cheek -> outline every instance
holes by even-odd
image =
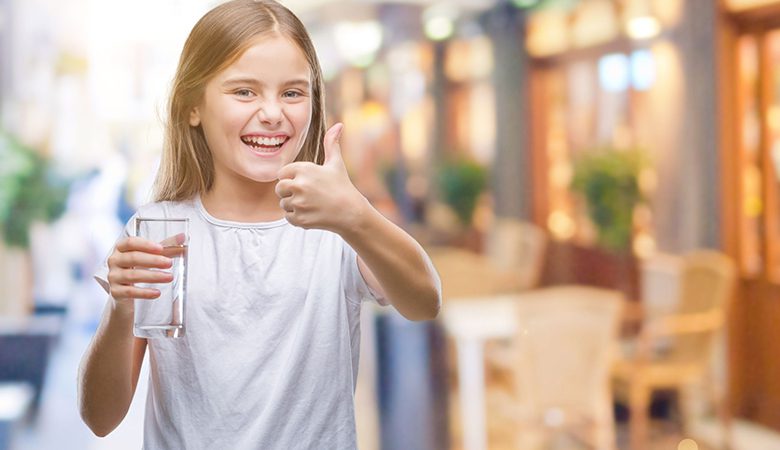
[[[208,118],[210,120],[203,122],[204,130],[211,143],[212,139],[216,145],[217,142],[231,142],[239,138],[241,132],[245,127],[252,113],[240,113],[236,110],[225,110],[218,114],[215,114]]]
[[[289,117],[294,124],[298,132],[304,132],[308,129],[312,116],[312,111],[310,102],[304,102],[300,104],[290,105],[290,109],[288,111]]]

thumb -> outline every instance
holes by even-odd
[[[341,157],[340,140],[343,128],[343,123],[337,123],[328,130],[324,138],[324,164],[328,165],[333,162],[341,162]]]

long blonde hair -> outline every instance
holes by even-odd
[[[325,131],[324,93],[321,69],[313,44],[304,26],[292,12],[274,0],[232,0],[216,7],[203,16],[195,25],[185,43],[174,79],[168,105],[163,152],[160,167],[154,185],[154,201],[179,201],[192,198],[196,194],[207,192],[213,185],[215,173],[212,156],[205,139],[201,125],[193,128],[189,122],[190,112],[201,102],[207,81],[238,59],[244,51],[250,47],[256,37],[266,34],[278,33],[288,38],[298,46],[305,56],[311,71],[312,118],[306,139],[296,160],[313,162],[321,164],[323,160],[322,143]]]

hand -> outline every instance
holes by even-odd
[[[166,269],[172,266],[171,258],[164,256],[163,245],[149,240],[137,237],[127,237],[118,242],[113,252],[108,259],[108,279],[111,297],[117,302],[122,303],[128,300],[139,299],[154,299],[160,296],[160,291],[156,289],[135,287],[133,283],[170,283],[173,279],[172,273],[152,269]]]
[[[275,190],[280,199],[280,207],[286,211],[286,218],[291,224],[304,228],[315,228],[329,230],[340,234],[357,226],[368,202],[350,181],[347,170],[342,159],[339,140],[344,126],[339,123],[329,129],[324,138],[324,162],[322,166],[309,162],[294,162],[281,168],[278,175],[279,179]]]

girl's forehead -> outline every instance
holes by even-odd
[[[228,77],[238,72],[250,75],[275,78],[293,77],[298,78],[304,77],[308,79],[311,77],[311,69],[304,51],[291,39],[281,34],[276,33],[257,37],[251,40],[246,47],[216,78],[223,78]]]

